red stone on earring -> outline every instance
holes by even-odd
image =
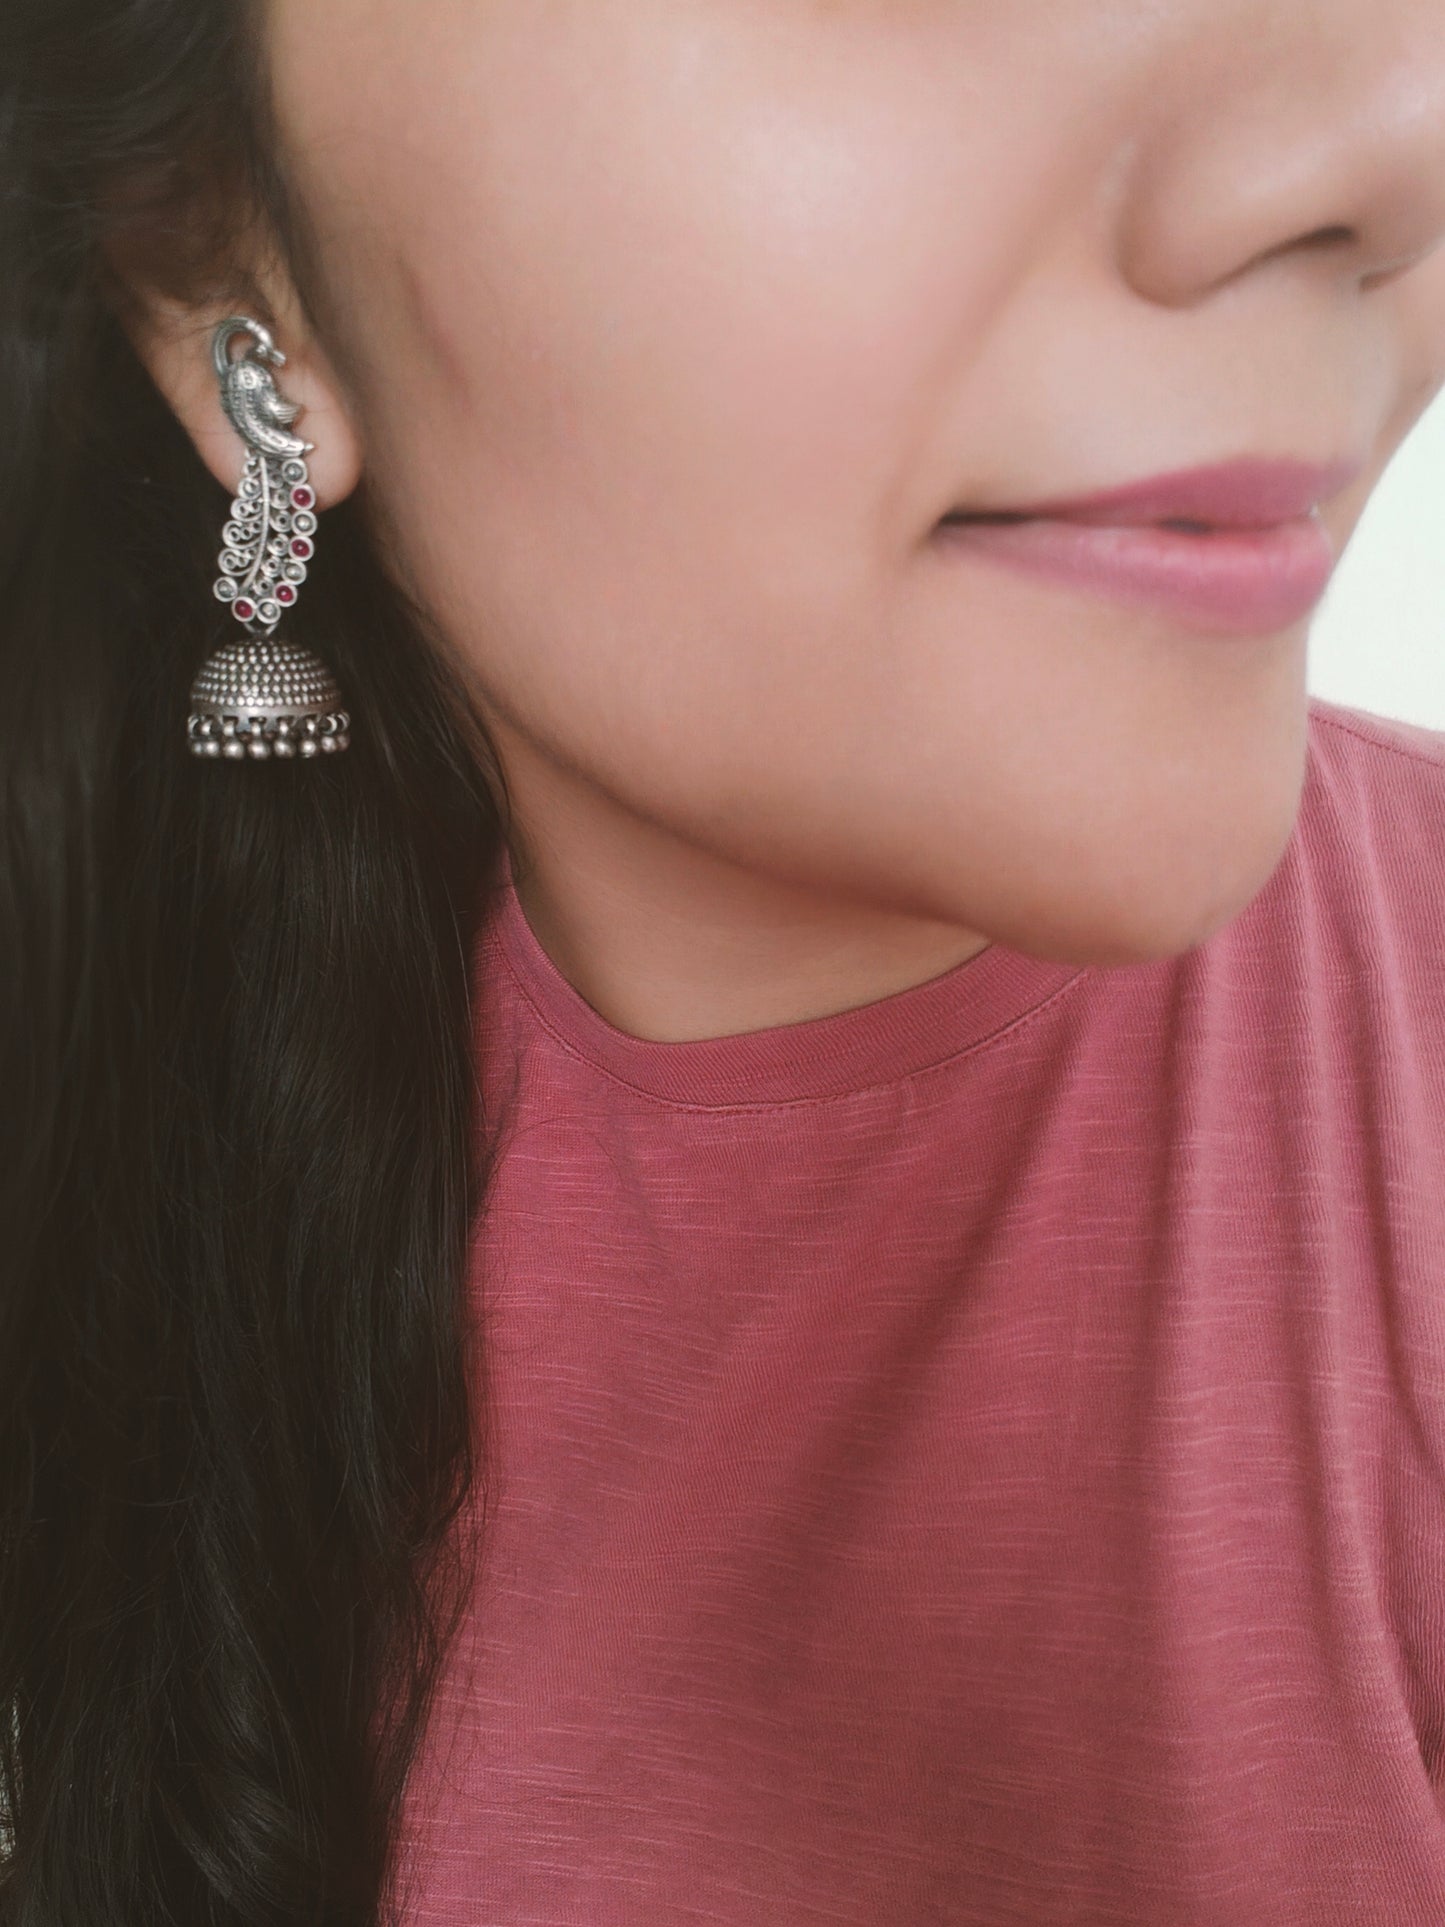
[[[291,491],[290,499],[293,507],[304,510],[312,507],[315,500],[314,492],[308,486],[298,486]]]
[[[280,603],[288,606],[296,602],[296,589],[292,586],[287,584],[277,585],[275,592],[275,599]]]
[[[313,548],[311,542],[304,538],[294,538],[290,545],[290,551],[293,557],[299,560],[307,560],[313,555]]]
[[[244,621],[252,619],[256,612],[255,607],[249,600],[241,599],[234,602],[234,612],[237,618]]]

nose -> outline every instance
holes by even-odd
[[[1116,236],[1121,269],[1141,292],[1167,304],[1193,301],[1262,262],[1303,253],[1363,287],[1378,286],[1417,267],[1445,243],[1445,3],[1431,0],[1200,0],[1212,22],[1158,65],[1146,132],[1133,145]]]

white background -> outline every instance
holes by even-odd
[[[1311,628],[1309,691],[1322,699],[1445,732],[1445,399],[1442,395],[1420,421],[1378,483],[1315,617]]]

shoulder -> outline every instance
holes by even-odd
[[[1382,952],[1438,1000],[1439,971],[1445,952],[1445,732],[1313,698],[1309,705],[1309,755],[1297,850],[1303,881],[1317,914],[1325,916],[1354,959]]]
[[[1445,732],[1314,697],[1309,700],[1309,736],[1311,757],[1338,772],[1351,768],[1379,779],[1389,766],[1396,765],[1393,772],[1398,783],[1421,785],[1427,794],[1445,785]],[[1397,767],[1401,763],[1415,766],[1414,771]]]
[[[1433,868],[1445,886],[1445,732],[1316,698],[1309,699],[1308,762],[1304,810],[1326,836],[1331,825],[1341,834],[1367,837],[1369,850],[1382,861],[1409,856]]]

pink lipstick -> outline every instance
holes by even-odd
[[[1035,503],[1007,510],[960,510],[944,518],[936,532],[947,546],[1047,580],[1082,587],[1116,600],[1163,609],[1199,629],[1230,635],[1272,634],[1303,619],[1319,603],[1339,561],[1333,538],[1319,517],[1319,505],[1362,472],[1356,460],[1325,465],[1244,460],[1156,477],[1088,497]]]

